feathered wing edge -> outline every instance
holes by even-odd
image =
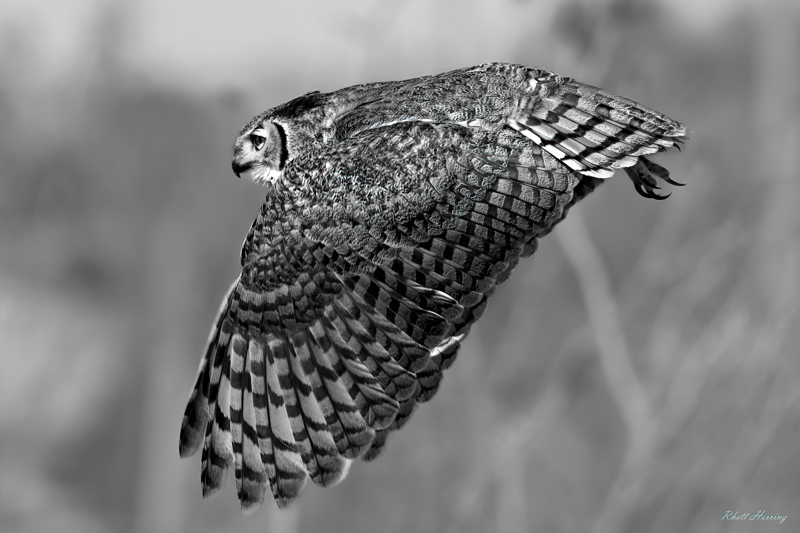
[[[214,319],[213,324],[206,343],[206,351],[200,362],[195,383],[191,393],[181,426],[179,450],[180,457],[184,458],[196,453],[202,443],[205,436],[205,428],[209,418],[208,390],[210,378],[210,365],[214,363],[218,352],[217,348],[220,338],[222,323],[227,311],[231,295],[241,278],[237,278],[228,288]],[[230,331],[227,331],[222,339],[229,338]],[[228,340],[224,340],[222,344],[226,344]]]
[[[684,125],[658,112],[625,98],[617,96],[597,88],[546,72],[533,69],[529,71],[528,94],[520,100],[520,104],[509,121],[509,125],[533,141],[569,168],[587,176],[605,179],[612,176],[616,169],[625,169],[640,195],[660,199],[667,198],[654,192],[659,187],[654,176],[674,185],[683,185],[670,179],[667,170],[649,161],[645,156],[666,150],[674,146],[679,147],[687,138],[687,131]]]
[[[182,423],[179,451],[182,458],[202,450],[201,480],[205,497],[221,489],[228,467],[234,466],[237,492],[244,511],[262,503],[268,485],[279,506],[284,507],[299,495],[308,477],[321,486],[329,486],[343,479],[353,458],[373,459],[384,445],[387,433],[403,425],[418,402],[430,399],[441,378],[441,361],[430,357],[430,350],[448,342],[452,328],[444,317],[459,314],[461,306],[449,296],[416,285],[386,270],[347,279],[328,271],[326,281],[340,291],[326,306],[316,310],[312,321],[291,331],[261,331],[260,317],[275,310],[281,302],[247,288],[239,277],[229,290],[214,323]]]

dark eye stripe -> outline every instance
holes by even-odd
[[[278,123],[274,123],[279,135],[280,139],[280,147],[279,170],[282,170],[288,158],[288,148],[286,135],[284,130],[282,126]]]

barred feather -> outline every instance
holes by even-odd
[[[247,350],[247,343],[244,337],[237,332],[232,337],[229,354],[230,358],[230,367],[229,380],[230,386],[229,409],[230,435],[234,462],[237,493],[244,504],[242,481],[242,451],[243,447],[242,422],[242,408],[244,389],[243,377]]]
[[[227,473],[228,468],[234,461],[233,453],[230,416],[230,354],[223,361],[217,391],[217,400],[204,447],[208,448],[208,460],[204,474],[204,496],[210,495],[220,489]]]
[[[181,428],[179,453],[181,457],[187,457],[197,452],[205,438],[206,427],[212,407],[209,396],[212,383],[216,384],[220,373],[224,355],[231,332],[230,323],[225,321],[228,304],[231,294],[239,281],[238,277],[229,288],[218,310],[208,337],[207,347],[199,366],[197,378],[185,411]]]
[[[529,79],[530,95],[522,100],[523,104],[509,122],[512,127],[533,141],[568,167],[585,175],[601,178],[611,177],[616,169],[634,166],[641,156],[658,152],[683,142],[686,136],[685,126],[665,116],[627,99],[570,79],[531,69]]]
[[[290,359],[293,373],[295,377],[295,385],[310,444],[310,454],[306,461],[312,481],[322,486],[329,486],[341,481],[349,468],[350,460],[345,458],[340,454],[339,449],[346,449],[344,430],[338,420],[333,420],[331,411],[326,416],[318,397],[323,397],[322,383],[313,365],[308,338],[304,331],[292,337],[290,347],[293,355]]]
[[[268,478],[262,456],[258,435],[259,416],[257,414],[257,400],[260,407],[264,405],[260,403],[265,400],[263,385],[263,380],[265,365],[265,352],[263,343],[251,338],[248,343],[243,374],[244,386],[242,396],[242,438],[241,465],[237,464],[237,493],[242,504],[243,509],[247,510],[253,508],[262,503],[268,483]]]
[[[275,479],[271,483],[272,492],[279,507],[284,507],[299,495],[305,483],[307,473],[296,441],[291,419],[294,414],[294,406],[291,402],[294,390],[288,368],[287,351],[285,340],[270,335],[266,343],[267,367],[266,378],[270,435],[275,471]]]
[[[370,428],[362,413],[363,400],[356,391],[349,390],[353,385],[352,380],[341,366],[335,367],[332,361],[334,355],[333,346],[323,327],[318,323],[309,328],[313,363],[321,377],[322,389],[327,394],[329,417],[336,417],[343,431],[345,439],[343,448],[339,448],[339,452],[347,459],[356,459],[366,450],[374,437],[374,429]]]
[[[336,303],[330,309],[336,316],[330,319],[337,323],[337,329],[344,335],[349,335],[349,339],[342,338],[351,347],[355,345],[355,349],[371,374],[377,378],[381,386],[389,396],[399,401],[405,400],[414,394],[416,383],[416,377],[414,373],[402,367],[365,327],[342,306]]]

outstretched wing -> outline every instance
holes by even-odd
[[[380,451],[388,434],[406,422],[417,403],[430,399],[473,322],[480,316],[496,285],[506,279],[520,258],[535,251],[536,239],[552,229],[576,198],[592,189],[597,177],[581,175],[540,144],[510,128],[482,129],[463,125],[408,121],[367,129],[329,148],[325,153],[300,155],[283,171],[288,185],[270,192],[242,250],[243,272],[222,304],[183,422],[180,452],[183,457],[203,448],[202,482],[206,496],[220,488],[227,468],[234,465],[238,495],[245,510],[262,501],[268,484],[281,507],[298,496],[307,478],[323,486],[342,480],[353,458],[373,459]]]

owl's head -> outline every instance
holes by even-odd
[[[266,118],[246,127],[240,134],[235,144],[232,165],[233,172],[240,177],[242,173],[248,175],[255,181],[261,183],[273,182],[279,177],[289,157],[289,148],[285,125],[268,118]]]
[[[232,169],[236,175],[247,174],[255,181],[261,183],[273,182],[279,179],[287,163],[300,154],[309,151],[321,141],[320,129],[324,121],[326,96],[313,92],[262,113],[251,120],[241,131],[234,147]]]

